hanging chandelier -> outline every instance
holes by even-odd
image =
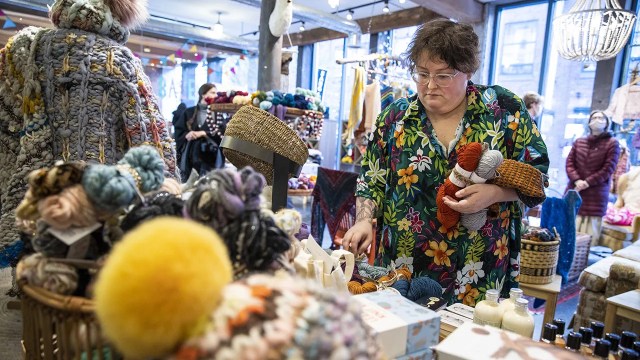
[[[617,55],[626,44],[632,31],[637,16],[633,12],[623,9],[616,0],[578,0],[569,12],[556,18],[554,22],[555,39],[560,55],[566,59],[580,61],[596,61],[608,59]]]

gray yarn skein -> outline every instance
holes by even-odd
[[[475,172],[481,178],[488,180],[495,178],[497,169],[503,161],[503,157],[500,151],[496,150],[488,150],[483,153],[478,166]],[[460,222],[468,231],[477,231],[483,227],[487,220],[487,208],[471,214],[462,214]]]

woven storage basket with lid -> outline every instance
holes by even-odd
[[[555,240],[547,242],[523,239],[521,241],[521,254],[519,282],[530,284],[548,284],[552,282],[555,274],[559,255],[560,237],[554,228]]]
[[[238,110],[227,125],[225,132],[225,138],[229,137],[251,143],[278,154],[301,166],[305,163],[308,157],[308,150],[306,144],[299,138],[297,134],[278,118],[267,112],[250,105],[245,105]],[[273,165],[264,161],[236,150],[224,148],[223,152],[232,164],[238,168],[251,166],[265,176],[269,185],[273,183]],[[290,173],[288,177],[295,177],[299,174]]]

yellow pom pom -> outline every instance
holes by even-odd
[[[114,248],[100,273],[95,290],[96,312],[104,333],[127,358],[153,358],[165,356],[188,338],[203,330],[206,319],[218,304],[223,289],[232,279],[232,269],[225,246],[218,235],[208,227],[182,219],[167,217],[161,217],[144,223],[127,234]]]

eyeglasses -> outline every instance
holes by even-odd
[[[412,79],[419,85],[428,85],[432,78],[437,86],[442,87],[449,87],[453,80],[453,78],[457,76],[461,71],[457,71],[453,74],[431,74],[424,72],[412,72],[411,75]]]

